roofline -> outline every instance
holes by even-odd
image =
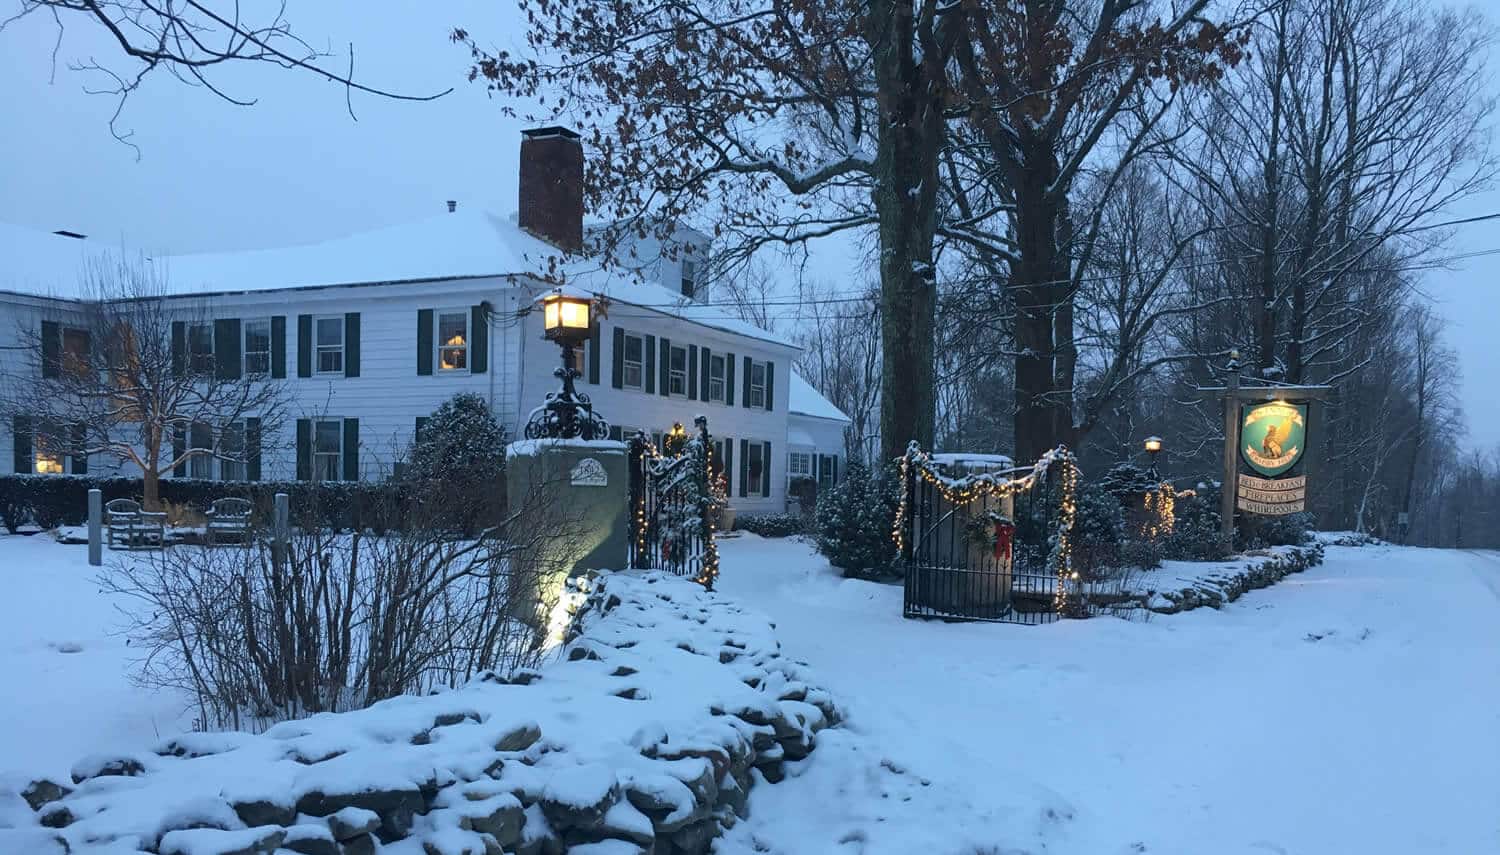
[[[841,417],[833,417],[809,413],[789,408],[788,411],[789,415],[795,415],[807,418],[843,424],[848,424],[852,423],[852,419],[846,415]]]

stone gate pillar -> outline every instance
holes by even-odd
[[[559,556],[575,573],[584,570],[620,570],[628,567],[628,525],[629,503],[628,451],[625,443],[611,440],[549,439],[520,440],[507,447],[506,489],[512,516],[529,509],[537,511],[535,524],[555,527],[555,545],[563,554]]]

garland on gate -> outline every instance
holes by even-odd
[[[697,435],[689,438],[682,424],[677,422],[663,440],[668,453],[661,452],[642,431],[633,438],[644,453],[647,483],[655,482],[659,491],[666,492],[690,478],[695,494],[693,513],[668,516],[668,510],[658,507],[658,530],[662,532],[663,561],[672,561],[671,550],[680,550],[689,526],[697,526],[705,546],[700,570],[694,581],[711,591],[719,573],[719,558],[715,536],[721,500],[715,485],[712,444],[708,441],[706,418],[699,416],[695,421]],[[645,556],[647,548],[647,527],[645,488],[634,497],[636,555]]]
[[[1027,492],[1045,483],[1050,472],[1057,471],[1061,486],[1057,524],[1050,541],[1048,566],[1055,575],[1054,608],[1060,615],[1081,616],[1087,613],[1078,572],[1073,567],[1073,532],[1077,517],[1077,502],[1080,473],[1074,456],[1064,445],[1048,451],[1022,476],[1011,477],[1003,473],[983,473],[954,478],[944,475],[928,453],[922,451],[916,442],[912,440],[900,461],[901,484],[909,484],[914,473],[933,486],[950,505],[962,506],[984,497],[1001,498]],[[905,546],[903,533],[909,509],[910,491],[903,489],[895,520],[893,535],[899,553],[904,553]],[[1076,588],[1081,596],[1074,598],[1069,593]]]

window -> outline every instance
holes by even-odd
[[[691,298],[695,295],[697,262],[690,259],[683,259],[681,267],[681,292],[683,295]]]
[[[66,470],[66,444],[62,441],[60,432],[54,427],[44,427],[35,432],[32,439],[33,447],[33,473],[38,474],[64,474]]]
[[[748,445],[747,466],[747,483],[746,488],[750,496],[758,496],[762,494],[765,474],[764,445],[759,442],[752,442]]]
[[[807,477],[812,476],[812,456],[809,452],[791,451],[788,456],[788,478]]]
[[[709,373],[708,400],[715,402],[725,402],[725,387],[726,357],[718,355],[711,355],[709,361]]]
[[[644,365],[644,340],[640,335],[625,334],[624,343],[623,387],[639,389],[643,387]]]
[[[64,329],[62,333],[62,368],[65,373],[76,376],[84,375],[88,371],[90,355],[90,335],[88,331],[80,329]]]
[[[315,318],[315,337],[316,373],[344,373],[344,318],[340,316],[327,316]]]
[[[686,347],[672,346],[669,351],[669,394],[685,396],[687,392],[687,358],[688,352]]]
[[[469,364],[467,356],[469,340],[469,327],[470,311],[466,309],[461,311],[451,311],[439,312],[436,317],[437,328],[436,339],[438,343],[438,366],[440,371],[451,372],[468,370]]]
[[[243,336],[243,374],[248,376],[269,374],[271,369],[271,322],[269,318],[244,320],[242,324]]]
[[[313,453],[312,468],[311,472],[313,480],[326,481],[334,481],[341,480],[341,468],[343,452],[343,423],[341,419],[319,419],[314,422]]]
[[[712,447],[710,463],[710,470],[713,477],[716,478],[720,477],[724,474],[723,457],[723,440],[712,440]]]
[[[212,323],[193,323],[187,325],[186,333],[189,356],[189,365],[191,373],[202,375],[212,374],[214,367],[214,327]]]
[[[247,480],[247,469],[244,456],[246,450],[244,424],[241,420],[228,423],[221,434],[220,449],[223,456],[219,461],[219,479],[227,481],[238,481]]]
[[[749,381],[749,394],[747,404],[752,408],[765,408],[766,369],[766,364],[762,362],[752,362]]]

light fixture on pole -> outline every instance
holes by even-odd
[[[532,411],[525,429],[526,438],[568,438],[601,439],[608,437],[608,423],[594,411],[588,395],[575,391],[574,380],[580,375],[576,367],[576,353],[592,336],[597,324],[596,307],[593,296],[565,287],[559,287],[545,294],[537,301],[542,305],[544,337],[559,344],[562,354],[562,365],[552,373],[562,381],[562,389],[547,395],[544,404]]]
[[[1161,451],[1163,447],[1163,440],[1158,436],[1153,435],[1148,437],[1144,441],[1144,447],[1146,452],[1150,455],[1151,466],[1150,475],[1155,480],[1159,480],[1157,465],[1157,456]]]

